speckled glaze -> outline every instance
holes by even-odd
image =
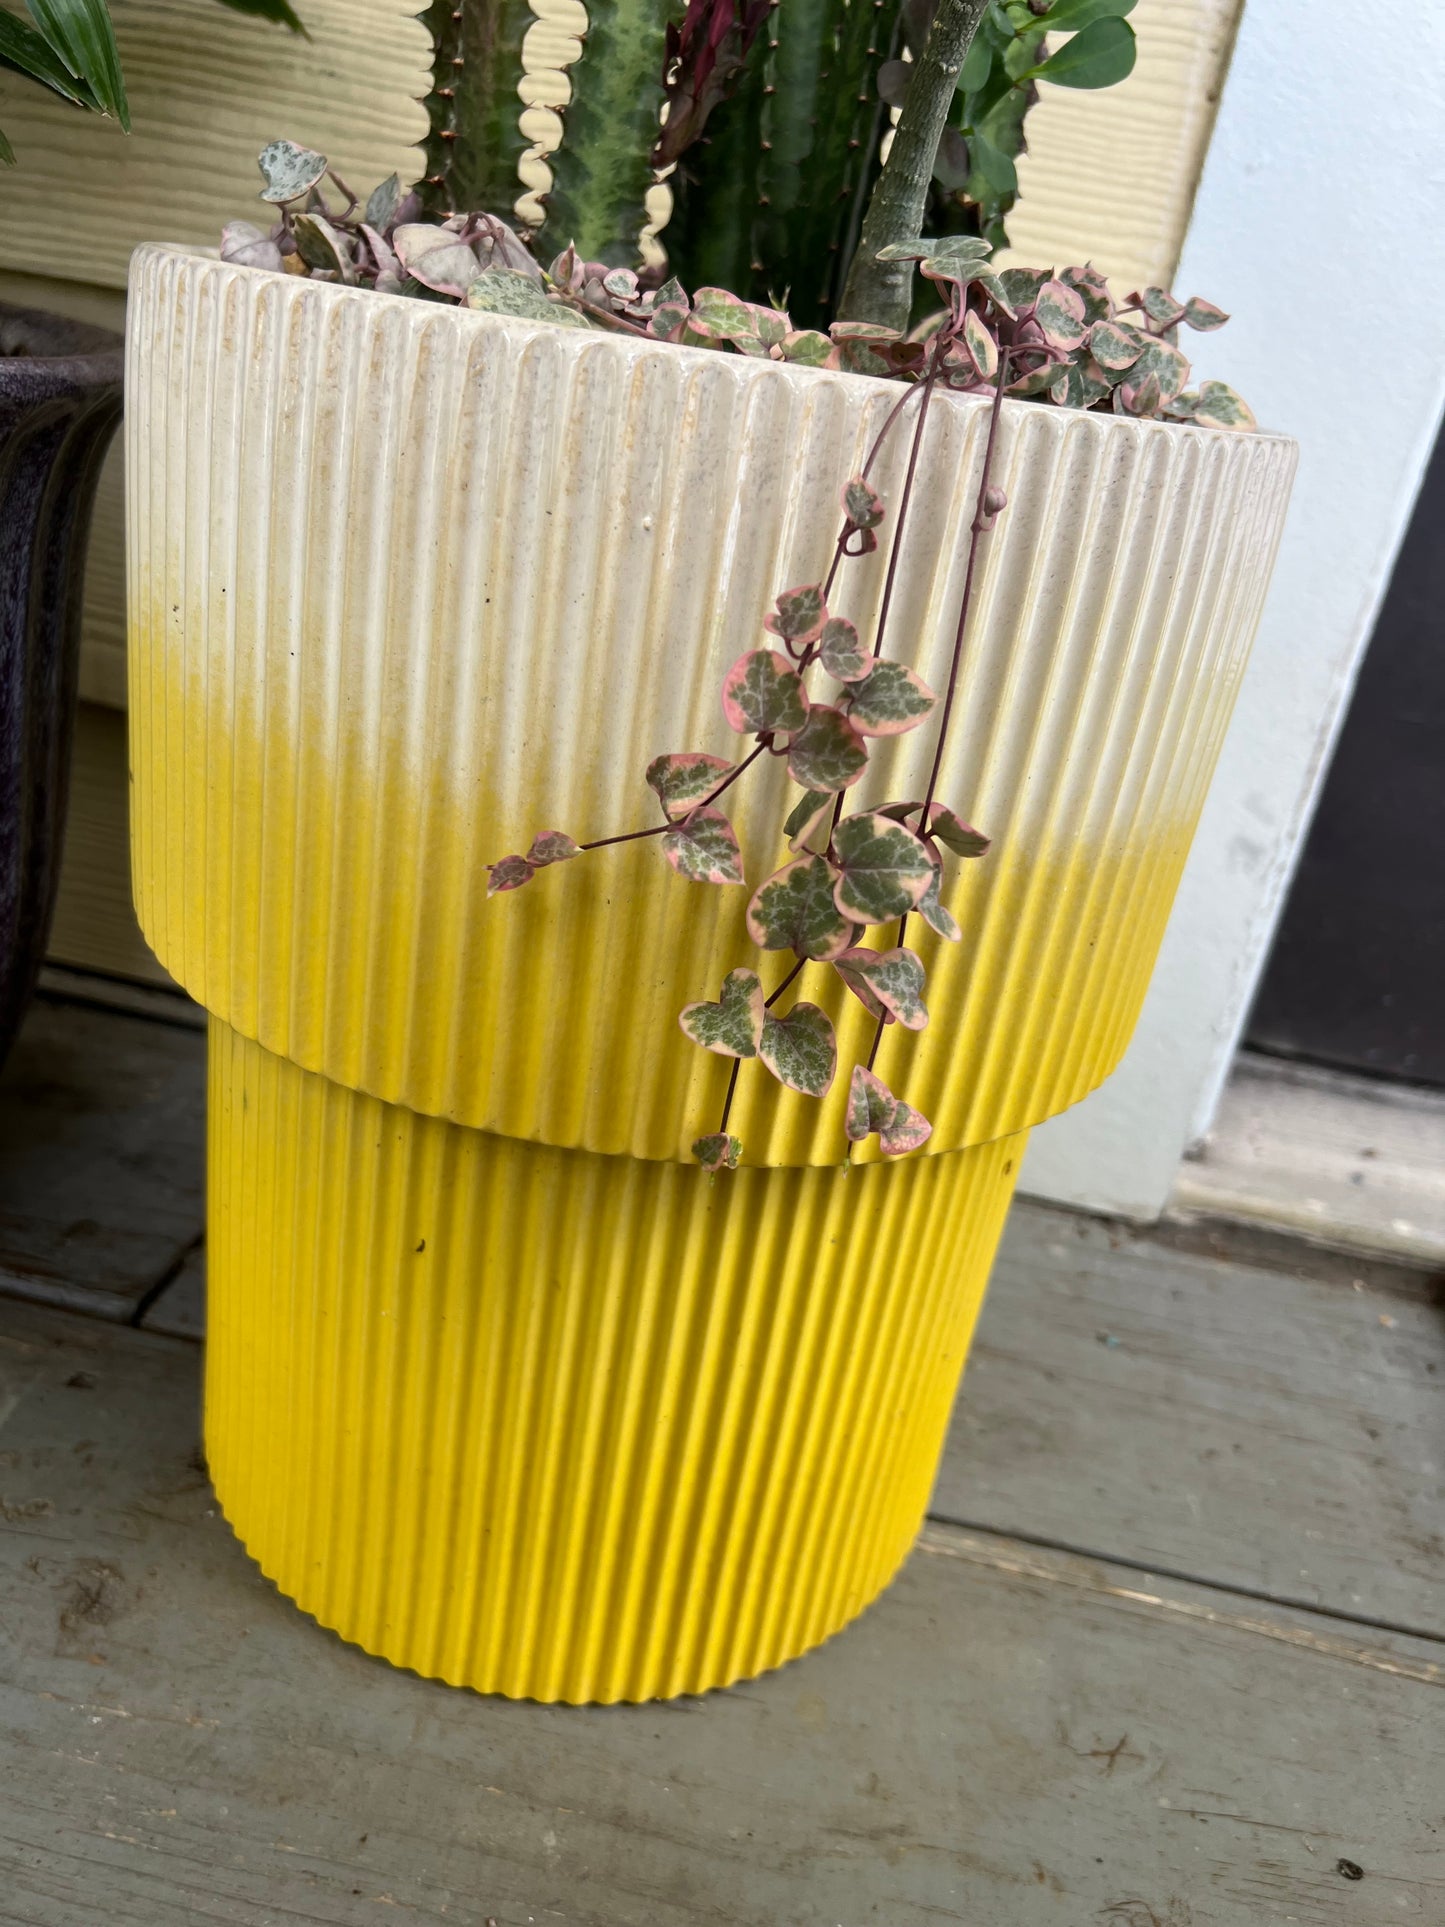
[[[119,336],[47,314],[0,304],[0,1061],[8,1050],[27,1004],[48,937],[63,839],[78,665],[79,627],[86,541],[100,465],[121,413],[123,358]]]

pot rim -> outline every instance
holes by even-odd
[[[122,378],[124,362],[124,338],[119,331],[89,322],[77,321],[51,310],[0,300],[0,340],[7,325],[55,344],[54,352],[0,352],[0,385],[8,371],[23,375],[31,387],[99,387]]]
[[[436,314],[447,314],[460,324],[484,330],[490,325],[528,333],[553,324],[462,307],[448,302],[420,303],[412,297],[333,282],[323,282],[220,259],[218,248],[154,241],[142,243],[131,256],[132,279],[146,257],[157,255],[195,261],[307,292],[307,298],[343,298],[388,302],[413,311],[421,306]],[[1051,406],[1026,397],[1005,397],[1004,410],[1012,417],[1032,418],[1042,413],[1058,418],[1076,415],[1092,423],[1143,433],[1225,435],[1236,441],[1296,445],[1293,437],[1281,431],[1262,428],[1241,430]],[[780,377],[864,384],[895,395],[905,385],[888,378],[730,354],[723,357],[754,378]],[[605,349],[636,357],[645,351],[716,360],[718,350],[631,337],[601,329],[590,331],[558,329],[566,341],[598,351],[597,344],[608,344]],[[987,396],[944,391],[935,401],[961,410],[986,409],[992,405]]]

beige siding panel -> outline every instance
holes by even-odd
[[[127,139],[113,123],[77,111],[54,95],[7,74],[0,77],[0,119],[20,158],[0,197],[0,266],[123,288],[130,252],[140,240],[164,238],[213,245],[224,220],[250,213],[260,184],[253,157],[266,140],[284,134],[324,150],[351,185],[364,190],[393,170],[412,173],[427,117],[418,99],[428,87],[429,33],[414,15],[417,0],[297,0],[309,41],[209,0],[114,0],[113,10],[127,78],[134,130]]]
[[[1046,85],[1028,121],[1029,151],[1020,163],[1020,201],[1008,224],[1013,247],[1007,259],[1017,264],[1046,265],[1091,260],[1126,290],[1155,280],[1167,284],[1177,264],[1241,7],[1241,0],[1140,0],[1132,16],[1139,42],[1138,64],[1127,82],[1096,94]]]

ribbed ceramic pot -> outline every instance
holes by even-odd
[[[128,464],[134,867],[138,912],[161,961],[212,1011],[212,1336],[206,1426],[219,1495],[246,1543],[285,1591],[369,1650],[470,1685],[545,1698],[638,1698],[711,1686],[778,1662],[837,1628],[887,1581],[917,1525],[1025,1132],[1107,1076],[1131,1033],[1258,615],[1294,465],[1289,442],[1006,404],[998,462],[1010,506],[988,542],[940,794],[995,838],[995,851],[944,887],[965,939],[949,947],[925,935],[931,1026],[886,1035],[878,1069],[936,1125],[922,1156],[840,1173],[842,1088],[872,1026],[820,966],[801,985],[836,1021],[843,1077],[819,1106],[746,1066],[733,1116],[747,1168],[713,1185],[687,1161],[691,1140],[714,1126],[729,1068],[682,1038],[675,1015],[750,956],[740,892],[681,883],[650,844],[624,844],[487,903],[484,865],[550,827],[590,840],[650,821],[645,765],[662,750],[729,748],[716,690],[781,586],[824,574],[840,490],[898,395],[888,384],[408,302],[148,247],[136,255],[130,303]],[[979,402],[945,396],[930,411],[888,650],[945,681],[986,422]],[[763,764],[729,796],[753,880],[777,865],[789,795],[781,766]],[[933,742],[928,730],[881,742],[849,806],[921,791]],[[887,553],[846,566],[833,604],[867,632]],[[873,471],[887,500],[907,452],[900,435]],[[891,1263],[867,1262],[880,1223]]]
[[[23,1017],[45,949],[53,912],[64,829],[78,672],[79,628],[86,543],[101,462],[120,417],[123,347],[117,334],[0,302],[0,1063]]]

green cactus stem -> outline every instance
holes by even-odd
[[[520,130],[523,37],[535,19],[527,0],[434,0],[421,17],[433,36],[432,90],[425,100],[431,126],[425,145],[424,174],[417,186],[427,213],[437,218],[462,210],[489,209],[509,217],[522,190],[517,164],[529,146]]]

